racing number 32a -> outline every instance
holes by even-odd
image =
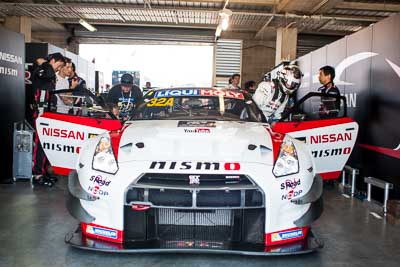
[[[149,107],[158,107],[173,106],[173,104],[174,98],[152,98],[150,102],[146,105]]]

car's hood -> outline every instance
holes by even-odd
[[[231,162],[235,161],[260,162],[272,164],[272,143],[270,135],[262,123],[219,121],[215,121],[200,122],[196,127],[191,120],[188,125],[187,121],[169,120],[164,120],[154,121],[133,121],[123,132],[121,137],[118,155],[118,162],[124,162],[138,160],[146,160],[181,161],[206,160]]]

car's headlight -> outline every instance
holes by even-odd
[[[110,137],[101,137],[101,138],[98,144],[97,144],[93,158],[92,165],[92,169],[111,174],[115,174],[118,170],[118,165],[113,151],[111,142]]]
[[[288,175],[298,173],[299,169],[299,164],[297,152],[295,147],[293,143],[289,138],[285,139],[281,145],[279,154],[277,159],[273,168],[273,174],[277,177],[285,176]]]

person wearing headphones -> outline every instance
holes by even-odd
[[[133,84],[134,79],[132,75],[128,73],[121,75],[120,84],[113,86],[108,93],[107,102],[108,103],[117,105],[119,109],[119,115],[122,121],[126,121],[134,110],[135,106],[143,97],[142,92],[139,87]]]
[[[253,100],[261,110],[265,116],[268,122],[271,123],[280,119],[282,113],[287,105],[290,95],[296,92],[299,87],[300,87],[302,74],[300,70],[297,65],[292,64],[284,66],[281,70],[277,72],[277,77],[272,79],[269,81],[262,81],[258,86],[253,96]]]

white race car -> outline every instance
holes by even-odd
[[[356,140],[358,125],[345,115],[346,110],[335,117],[324,119],[302,118],[298,122],[291,113],[291,121],[277,122],[272,130],[269,124],[263,122],[264,117],[249,95],[244,91],[208,88],[191,88],[187,89],[164,89],[148,91],[142,102],[136,108],[131,120],[121,128],[106,132],[95,127],[106,123],[98,118],[45,112],[38,122],[37,127],[42,143],[57,142],[59,147],[72,146],[80,147],[78,151],[52,150],[50,144],[44,147],[52,165],[65,173],[68,169],[74,169],[69,175],[69,195],[67,203],[68,211],[81,223],[76,231],[66,236],[66,242],[76,247],[104,251],[129,252],[203,252],[260,255],[306,253],[321,247],[322,243],[312,235],[310,225],[322,214],[322,178],[336,178],[346,162]],[[69,153],[70,162],[60,159],[61,153]],[[97,120],[97,126],[89,120]],[[76,145],[84,139],[84,145]],[[306,106],[300,101],[300,107]]]

